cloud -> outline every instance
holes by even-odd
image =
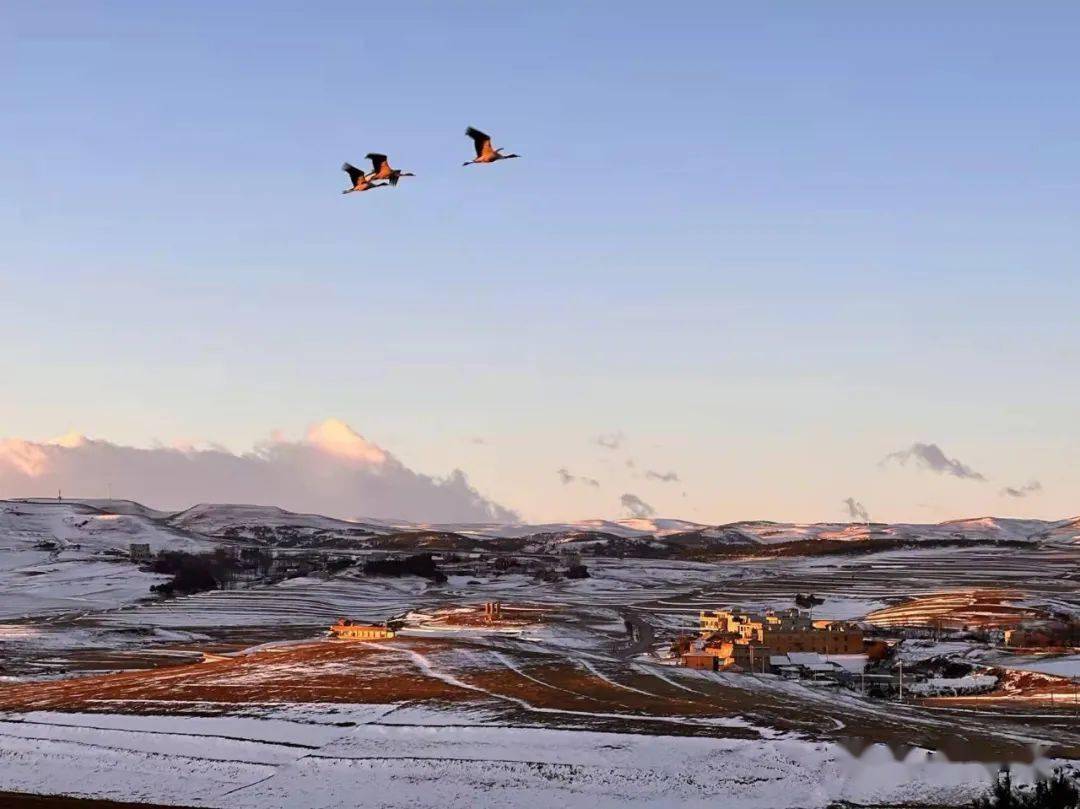
[[[625,435],[620,431],[609,433],[596,436],[595,443],[602,447],[611,450],[616,450],[620,448],[625,440]]]
[[[70,497],[100,497],[109,485],[113,495],[163,509],[179,509],[203,502],[273,505],[296,511],[307,511],[347,518],[361,517],[392,518],[426,522],[515,521],[519,515],[476,492],[460,469],[441,479],[410,470],[392,454],[368,440],[340,421],[331,419],[312,426],[302,440],[290,440],[278,433],[246,453],[237,454],[220,447],[171,447],[137,448],[72,435],[43,444],[17,439],[0,439],[0,497],[47,496],[61,489]]]
[[[849,516],[852,521],[857,521],[869,523],[870,521],[869,515],[864,505],[850,496],[843,501],[847,509]]]
[[[1003,488],[1000,493],[1003,496],[1007,496],[1015,498],[1024,498],[1031,494],[1041,492],[1043,487],[1039,481],[1034,480],[1018,488],[1010,487]]]
[[[377,446],[369,442],[340,420],[330,419],[309,428],[307,435],[307,441],[310,445],[327,453],[338,457],[376,466],[384,465],[388,459],[387,453]]]
[[[672,471],[664,473],[660,473],[653,470],[649,470],[644,474],[647,479],[663,482],[679,482],[680,478],[676,472]]]
[[[572,483],[577,482],[596,488],[600,487],[600,481],[589,477],[574,475],[569,472],[564,466],[556,471],[563,485],[568,485]]]
[[[891,453],[880,462],[883,465],[893,461],[905,466],[910,461],[914,461],[918,467],[932,471],[939,474],[945,474],[959,478],[980,481],[986,481],[985,476],[977,472],[958,460],[948,458],[940,448],[935,444],[914,443],[910,448]]]
[[[621,496],[620,501],[621,505],[629,512],[630,516],[637,518],[643,518],[655,515],[655,509],[636,495],[630,493],[626,493]]]

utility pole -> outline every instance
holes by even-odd
[[[899,662],[899,698],[902,703],[903,700],[903,668],[902,657]]]

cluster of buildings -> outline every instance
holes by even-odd
[[[700,616],[700,637],[682,657],[682,665],[698,669],[780,673],[777,669],[792,665],[791,655],[836,655],[859,654],[863,652],[863,630],[856,625],[842,621],[814,620],[796,608],[782,611],[768,611],[762,614],[734,611],[701,611]]]

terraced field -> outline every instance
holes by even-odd
[[[1038,609],[1080,613],[1080,546],[1062,543],[1026,549],[975,546],[895,551],[877,554],[739,563],[740,574],[719,579],[692,592],[636,604],[639,608],[686,621],[700,609],[712,609],[718,604],[736,604],[748,608],[792,606],[795,592],[812,592],[827,599],[814,615],[837,619],[860,618],[877,609],[920,595],[938,593],[946,590],[1009,589],[1018,593],[1017,605]]]
[[[397,705],[408,702],[480,710],[502,722],[576,727],[610,732],[762,739],[784,733],[860,746],[880,743],[947,751],[953,760],[1029,760],[1033,738],[1043,738],[1043,753],[1080,757],[1080,728],[1068,729],[1052,720],[1035,725],[1016,719],[958,713],[948,716],[911,705],[881,705],[848,694],[826,693],[772,677],[700,672],[642,662],[627,662],[595,652],[569,653],[524,640],[492,634],[468,639],[401,638],[382,642],[323,641],[277,646],[203,663],[38,683],[0,686],[0,712],[63,711],[151,714],[232,714],[291,704]]]

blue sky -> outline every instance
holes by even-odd
[[[843,497],[855,496],[881,519],[936,519],[982,513],[1060,516],[1078,511],[1080,307],[1076,242],[1080,195],[1080,108],[1074,103],[1080,11],[1074,4],[932,3],[680,4],[657,16],[654,4],[484,3],[162,4],[5,2],[0,37],[1,171],[0,262],[0,434],[40,440],[73,429],[132,446],[191,439],[245,450],[277,428],[293,434],[336,416],[416,469],[442,475],[459,466],[482,492],[534,519],[618,515],[620,494],[632,491],[664,514],[713,521],[742,518],[841,519]],[[419,176],[396,189],[346,197],[340,164],[376,149]],[[877,462],[914,442],[933,442],[990,478],[985,484]],[[471,123],[524,159],[465,169]],[[1034,478],[1044,491],[1019,501],[998,492]],[[561,484],[557,468],[601,480],[600,488]],[[619,451],[603,450],[593,438],[618,430],[626,436]],[[648,469],[679,472],[679,485],[644,478]]]

